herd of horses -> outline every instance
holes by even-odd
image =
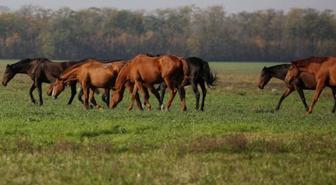
[[[6,66],[2,83],[5,87],[11,79],[18,73],[28,74],[33,81],[29,92],[32,103],[37,103],[32,92],[37,88],[39,96],[39,104],[43,105],[42,92],[42,83],[50,83],[47,94],[55,98],[64,90],[66,86],[70,86],[71,94],[68,104],[71,104],[76,94],[76,84],[78,83],[82,86],[77,98],[83,103],[85,110],[93,106],[101,109],[101,105],[97,104],[94,96],[98,89],[105,89],[101,99],[106,103],[109,108],[114,108],[122,101],[126,87],[131,95],[131,103],[127,109],[132,111],[135,101],[138,109],[142,110],[145,106],[150,111],[152,107],[149,101],[149,91],[153,94],[159,103],[159,110],[169,110],[173,100],[178,92],[181,104],[181,110],[187,110],[185,98],[185,86],[191,85],[196,98],[196,110],[204,111],[204,104],[207,91],[206,84],[209,88],[215,86],[216,76],[211,70],[208,63],[200,58],[196,57],[184,58],[172,55],[161,55],[141,54],[128,61],[122,60],[109,60],[87,59],[78,61],[58,62],[53,62],[45,58],[24,59],[14,64]],[[315,105],[321,93],[325,87],[330,87],[332,90],[334,101],[332,112],[336,113],[336,57],[312,57],[293,61],[290,64],[284,64],[268,67],[264,67],[261,72],[258,84],[259,89],[263,89],[272,78],[276,78],[284,81],[286,85],[286,89],[282,95],[275,109],[279,110],[283,100],[293,92],[297,91],[308,114],[312,112]],[[307,104],[303,90],[315,90],[312,102],[310,106]],[[167,89],[171,94],[165,106],[163,104],[164,96]],[[200,94],[198,88],[200,86],[202,93],[202,100],[200,106]],[[140,101],[139,93],[142,94],[144,105]]]
[[[159,55],[141,54],[128,61],[124,60],[109,60],[87,59],[78,61],[58,62],[53,62],[46,58],[31,58],[20,60],[19,62],[6,66],[2,83],[5,87],[11,79],[18,73],[25,74],[31,77],[33,82],[29,91],[31,102],[36,103],[33,92],[37,87],[39,98],[39,104],[43,105],[42,90],[42,83],[50,83],[47,94],[55,98],[64,90],[66,86],[70,86],[71,90],[71,95],[68,104],[71,104],[76,94],[76,84],[79,83],[81,88],[78,98],[83,104],[85,109],[89,109],[92,106],[102,108],[97,103],[94,96],[98,89],[105,89],[102,98],[109,108],[115,108],[123,98],[126,87],[131,95],[131,103],[128,109],[132,109],[135,101],[138,108],[142,110],[146,106],[148,110],[152,109],[149,100],[149,91],[156,97],[159,103],[159,110],[169,110],[176,94],[178,93],[181,103],[181,108],[184,112],[187,108],[185,98],[185,86],[191,85],[196,98],[196,109],[204,111],[204,104],[207,91],[206,86],[210,87],[215,86],[216,76],[211,70],[208,63],[200,58],[194,57],[184,58],[172,55]],[[164,95],[167,89],[171,93],[166,106],[163,105]],[[202,91],[202,99],[200,107],[200,95],[198,85]],[[141,103],[139,93],[143,95],[144,107]],[[110,99],[110,91],[114,92]]]

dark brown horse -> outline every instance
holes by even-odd
[[[53,87],[52,94],[53,97],[57,97],[64,89],[67,84],[73,82],[79,82],[82,88],[84,96],[84,108],[87,109],[89,108],[89,101],[90,95],[94,97],[94,91],[98,88],[103,88],[108,90],[112,89],[115,83],[115,79],[117,78],[118,74],[122,68],[127,62],[121,61],[114,61],[103,63],[102,61],[94,59],[88,59],[83,63],[75,65],[66,70],[55,82]],[[137,98],[138,108],[142,108],[138,96]],[[130,90],[133,88],[132,84],[127,83],[126,85]],[[94,102],[95,106],[97,104]]]
[[[189,57],[185,59],[187,61],[190,71],[190,78],[187,83],[186,85],[191,85],[195,96],[196,98],[196,110],[200,110],[203,111],[204,109],[204,105],[205,99],[207,92],[206,86],[211,87],[215,86],[216,76],[211,71],[208,62],[205,61],[200,58],[196,57]],[[164,97],[166,89],[166,86],[163,82],[160,86],[160,102],[163,102]],[[198,85],[199,85],[202,91],[202,99],[201,106],[199,106],[200,100],[200,94],[198,89]]]
[[[316,90],[315,90],[312,102],[307,111],[308,114],[313,112],[313,108],[317,101],[324,88],[327,86],[332,88],[334,98],[336,98],[336,61],[336,57],[312,57],[305,59],[301,60],[293,61],[290,67],[286,76],[285,81],[290,84],[292,82],[303,74],[309,74],[313,76],[315,80],[316,84]],[[333,111],[335,111],[335,104]]]
[[[181,104],[182,110],[186,110],[185,95],[184,85],[187,83],[189,76],[189,68],[187,62],[178,57],[170,55],[166,55],[158,57],[152,57],[145,55],[138,55],[129,62],[120,72],[118,76],[115,84],[115,88],[110,105],[111,108],[113,108],[122,100],[126,82],[134,83],[134,88],[132,94],[132,102],[129,108],[130,111],[133,107],[133,103],[135,99],[135,95],[138,91],[142,92],[144,99],[144,103],[150,111],[151,105],[148,100],[149,96],[148,87],[156,97],[156,98],[160,100],[160,95],[154,87],[155,84],[165,83],[170,91],[171,95],[166,106],[166,110],[170,110],[169,109],[178,89],[182,92],[180,94]]]
[[[23,59],[16,63],[11,65],[7,65],[3,78],[2,85],[6,86],[11,79],[18,73],[22,74],[26,74],[32,78],[33,82],[29,91],[30,98],[33,103],[36,103],[35,99],[33,95],[33,92],[37,87],[39,96],[39,104],[41,105],[43,104],[42,93],[42,83],[53,83],[65,69],[76,64],[81,63],[81,61],[71,62],[52,62],[45,58],[31,58],[33,59],[27,58],[29,59]],[[71,104],[76,93],[76,84],[71,84],[71,96],[67,104]]]
[[[299,77],[294,80],[291,84],[287,84],[286,89],[280,98],[280,99],[275,109],[277,111],[279,110],[282,103],[284,99],[288,96],[294,91],[296,90],[298,93],[302,102],[307,110],[308,108],[303,90],[315,90],[316,86],[316,82],[314,76],[307,73],[301,73]],[[279,64],[281,65],[277,65],[269,67],[264,67],[261,72],[258,85],[259,88],[262,89],[266,86],[271,79],[274,78],[281,80],[285,82],[285,78],[289,68],[290,68],[290,64]],[[335,101],[335,105],[333,109],[333,112],[335,112],[336,104],[336,98]]]

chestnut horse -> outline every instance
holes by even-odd
[[[68,69],[55,81],[52,92],[52,97],[57,97],[64,89],[67,84],[76,81],[80,83],[83,91],[84,97],[84,108],[87,109],[89,108],[89,98],[91,92],[91,96],[94,96],[94,92],[97,88],[112,89],[114,85],[117,76],[119,72],[126,63],[127,62],[121,61],[113,61],[105,63],[101,61],[94,59],[89,59],[84,63],[76,65]],[[137,98],[138,107],[141,108],[141,104],[138,97]],[[127,84],[129,89],[134,88],[128,84]]]
[[[166,84],[171,93],[171,95],[166,106],[166,110],[169,110],[172,102],[178,89],[182,93],[179,93],[181,102],[181,107],[184,112],[186,110],[185,93],[184,86],[187,82],[189,77],[189,69],[188,65],[185,60],[175,56],[169,55],[154,57],[149,56],[145,55],[139,55],[134,58],[126,65],[123,68],[120,72],[116,80],[115,86],[115,90],[111,99],[110,108],[116,107],[118,103],[122,100],[126,81],[134,84],[134,88],[132,94],[132,102],[128,109],[130,111],[133,107],[133,102],[134,102],[136,93],[140,90],[143,95],[144,99],[144,103],[150,111],[151,105],[148,100],[149,96],[147,87],[148,87],[158,100],[160,100],[160,96],[158,92],[154,87],[155,84],[164,83]],[[160,106],[162,103],[160,101]]]
[[[307,115],[308,114],[312,113],[314,105],[315,105],[320,95],[325,87],[327,86],[332,88],[334,97],[335,99],[336,85],[336,57],[312,57],[305,59],[301,60],[293,61],[287,73],[285,80],[289,84],[303,73],[307,73],[313,75],[315,79],[316,83],[316,89],[313,97],[312,102],[307,111]],[[335,105],[334,108],[335,110]]]

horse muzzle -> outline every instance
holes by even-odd
[[[7,85],[7,83],[3,81],[2,84],[2,85],[6,87]]]
[[[53,98],[53,99],[57,99],[57,95],[55,89],[53,89],[51,95]]]

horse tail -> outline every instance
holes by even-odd
[[[202,78],[206,83],[209,88],[213,88],[216,85],[217,77],[215,73],[211,71],[210,67],[209,66],[208,62],[203,62],[203,69]]]

